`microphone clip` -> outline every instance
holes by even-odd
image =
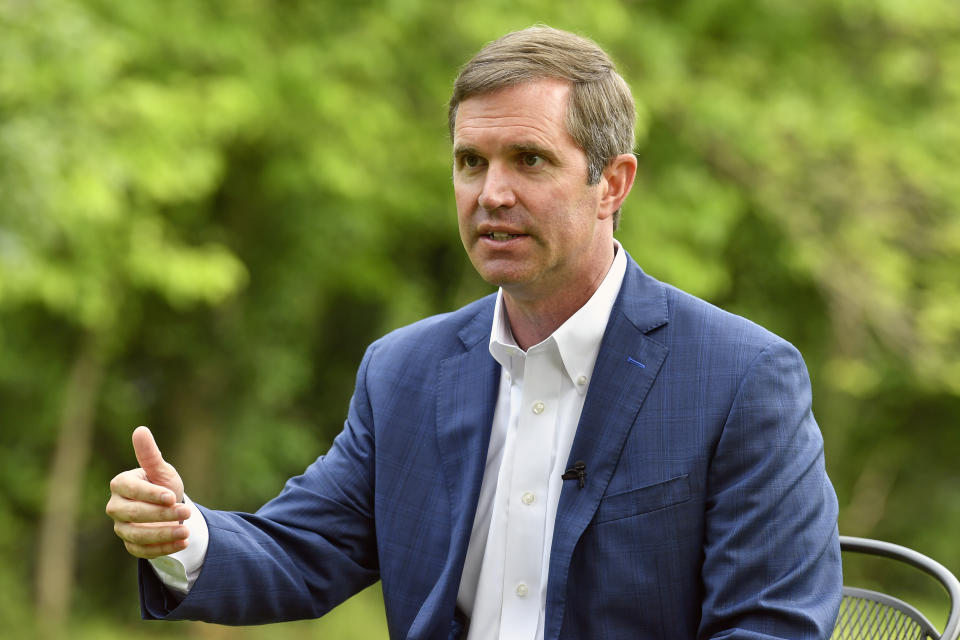
[[[585,485],[586,467],[584,461],[576,461],[573,467],[565,471],[560,478],[563,480],[578,480],[581,490]]]

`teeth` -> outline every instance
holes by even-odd
[[[518,237],[518,235],[501,232],[493,232],[487,235],[493,239],[499,241],[504,241],[508,240],[512,238]]]

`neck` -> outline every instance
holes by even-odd
[[[503,299],[508,320],[514,339],[519,347],[524,351],[548,338],[575,313],[587,303],[599,287],[609,270],[613,260],[612,250],[610,260],[586,282],[584,286],[573,286],[556,291],[551,296],[524,297],[503,289]]]

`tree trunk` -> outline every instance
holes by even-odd
[[[64,394],[56,448],[48,478],[47,495],[40,531],[36,577],[36,617],[42,637],[48,638],[60,637],[68,619],[74,582],[75,549],[78,509],[92,442],[94,417],[105,365],[96,334],[87,334],[80,346],[71,369]]]

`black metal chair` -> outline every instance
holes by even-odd
[[[950,599],[950,610],[942,635],[914,606],[884,593],[844,585],[840,611],[831,640],[957,640],[960,635],[960,581],[946,568],[930,558],[908,548],[882,541],[845,536],[839,536],[842,553],[857,553],[883,557],[901,562],[922,570],[937,580],[946,590]]]

